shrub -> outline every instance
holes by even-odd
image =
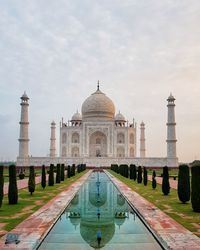
[[[64,181],[65,177],[65,168],[64,164],[61,164],[61,181]]]
[[[16,177],[16,166],[14,165],[10,165],[9,168],[9,181],[8,194],[8,198],[9,204],[17,204],[18,200],[18,193]]]
[[[133,179],[133,177],[134,165],[132,163],[130,166],[130,179]]]
[[[162,187],[162,191],[164,195],[168,195],[170,191],[169,176],[168,171],[168,167],[166,166],[164,167],[163,168],[163,172]]]
[[[155,170],[153,170],[152,177],[152,188],[155,189],[157,185],[156,178],[156,174]]]
[[[137,181],[137,183],[142,183],[142,169],[140,165],[138,168]]]
[[[75,164],[72,164],[71,171],[71,176],[75,176],[75,171],[76,169]]]
[[[129,176],[129,170],[128,165],[124,164],[124,177],[128,178]]]
[[[43,189],[46,187],[46,174],[45,167],[46,166],[42,165],[42,170],[41,181],[41,185]]]
[[[112,170],[117,173],[119,173],[119,169],[117,164],[111,164],[111,170]]]
[[[24,174],[22,169],[21,168],[19,175],[18,176],[20,180],[25,178],[25,174]]]
[[[67,173],[67,177],[70,178],[71,176],[71,168],[69,164],[68,166]]]
[[[29,172],[30,170],[29,174],[28,187],[28,189],[31,194],[32,196],[32,194],[35,190],[35,177],[34,166],[30,166]]]
[[[54,165],[52,164],[50,164],[49,174],[48,185],[50,186],[54,186]]]
[[[178,194],[179,200],[183,203],[185,203],[190,200],[190,176],[189,169],[188,165],[184,164],[183,164],[179,166],[178,179]]]
[[[146,186],[148,182],[148,173],[146,167],[144,167],[143,172],[144,177],[143,175],[144,180],[143,178],[144,187],[145,186]]]
[[[135,181],[137,178],[137,170],[136,165],[133,165],[133,180]]]
[[[197,165],[192,166],[191,170],[192,174],[192,179],[191,184],[192,182],[191,188],[192,186],[191,199],[192,207],[194,212],[200,212],[200,180],[199,182],[200,178],[200,166],[199,164]]]
[[[60,164],[57,164],[57,168],[56,177],[56,183],[60,183],[61,181],[61,175]]]
[[[3,191],[4,187],[4,181],[3,170],[4,168],[1,164],[0,166],[0,206],[1,208],[4,194],[4,189]]]

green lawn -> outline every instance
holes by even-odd
[[[8,167],[4,167],[4,172],[3,170],[4,178],[4,183],[9,182],[9,174]],[[29,168],[26,168],[24,173],[25,175],[25,179],[29,177]],[[36,176],[41,175],[41,169],[37,169],[39,168],[35,169],[35,172]],[[17,180],[19,180],[18,174],[19,175],[17,171]]]
[[[65,181],[50,187],[47,185],[45,189],[43,190],[40,184],[36,185],[36,189],[32,196],[30,194],[27,189],[23,189],[19,190],[18,195],[19,195],[18,204],[14,205],[9,205],[8,203],[8,199],[7,195],[4,196],[2,208],[1,206],[0,211],[0,223],[6,223],[2,230],[9,231],[14,228],[18,224],[37,210],[45,204],[59,193],[61,192],[78,179],[87,172],[85,170],[84,172],[78,173],[74,176],[68,179],[65,179]],[[4,234],[2,233],[0,235],[1,236]]]
[[[151,185],[151,181],[148,181],[148,185],[144,187],[143,183],[139,184],[133,180],[128,179],[118,174],[113,171],[109,170],[110,173],[116,177],[129,186],[132,190],[136,192],[152,203],[163,211],[179,223],[200,237],[200,213],[197,213],[193,212],[190,202],[186,204],[182,204],[179,200],[177,194],[177,190],[173,189],[170,190],[170,194],[168,196],[164,196],[162,193],[161,185],[157,184],[157,189],[153,190]]]
[[[154,169],[148,169],[148,174],[151,175],[152,175],[153,170],[157,171],[156,172],[157,177],[158,176],[162,176],[161,175],[163,172],[163,168],[158,168]],[[178,176],[178,168],[171,168],[173,169],[168,168],[169,173],[169,177],[173,178],[174,176]]]

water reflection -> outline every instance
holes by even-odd
[[[39,248],[40,250],[49,249],[47,250],[76,249],[95,249],[104,248],[101,250],[116,249],[142,249],[157,250],[161,249],[160,247],[151,234],[129,206],[124,198],[104,173],[93,173],[89,179],[75,196],[71,203],[59,219],[45,238]]]
[[[119,229],[125,221],[125,219],[129,217],[129,207],[124,198],[116,189],[109,179],[104,173],[94,172],[91,177],[89,181],[83,186],[79,192],[72,201],[70,206],[66,210],[66,215],[70,218],[70,222],[74,225],[75,229],[80,225],[80,233],[82,237],[91,247],[96,248],[100,248],[106,245],[113,237],[115,233],[115,224]]]

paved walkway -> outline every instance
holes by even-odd
[[[28,178],[20,180],[17,181],[17,185],[18,189],[22,189],[28,187]],[[5,183],[4,184],[4,194],[7,194],[8,192],[8,187],[9,183],[7,182]],[[41,182],[41,176],[37,176],[36,178],[35,176],[35,183],[38,184]],[[48,179],[48,174],[47,176],[47,181]]]
[[[106,171],[110,178],[118,188],[120,191],[126,198],[134,207],[142,217],[148,223],[152,229],[166,245],[168,249],[179,250],[200,250],[200,238],[199,238],[174,220],[159,209],[132,190],[125,184],[116,178]]]
[[[170,185],[171,188],[176,189],[177,189],[177,185],[178,181],[177,180],[169,179]],[[158,184],[162,184],[162,177],[156,177],[156,180]],[[152,180],[152,176],[150,175],[148,175],[148,180]]]
[[[166,245],[166,249],[181,250],[200,250],[200,239],[175,221],[152,204],[133,191],[126,185],[111,175],[106,171],[110,178],[134,208],[149,225],[152,230],[156,233],[162,242]],[[87,179],[91,172],[90,170],[76,182],[71,185],[66,189],[33,214],[21,223],[14,229],[10,233],[18,234],[20,242],[19,244],[13,244],[5,245],[5,236],[0,239],[0,250],[7,250],[22,249],[20,250],[36,249],[39,244],[56,220],[73,198],[82,185]]]
[[[6,245],[5,240],[6,236],[3,236],[0,240],[0,250],[8,250],[21,249],[25,250],[36,249],[41,241],[45,236],[54,223],[71,201],[77,192],[90,175],[92,171],[90,169],[86,174],[79,178],[76,182],[72,184],[65,190],[59,194],[45,205],[17,226],[17,227],[8,233],[18,234],[20,242],[17,244],[10,244]]]

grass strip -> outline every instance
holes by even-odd
[[[5,223],[5,224],[2,228],[1,226],[0,236],[5,235],[3,234],[7,233],[2,231],[9,231],[16,227],[16,226],[44,205],[58,194],[64,190],[69,186],[76,181],[87,172],[87,170],[80,173],[78,173],[74,176],[70,178],[65,179],[64,181],[58,184],[54,184],[54,186],[48,186],[48,181],[46,187],[43,191],[43,189],[40,184],[36,185],[36,187],[35,191],[31,196],[29,192],[28,193],[28,188],[18,190],[18,194],[19,196],[18,200],[18,204],[14,205],[9,205],[8,202],[8,196],[6,195],[4,196],[2,208],[1,206],[0,211],[0,223]]]
[[[162,188],[160,184],[157,184],[157,187],[154,191],[152,188],[151,181],[149,181],[147,186],[144,186],[143,183],[139,184],[135,181],[124,177],[119,174],[118,174],[111,170],[108,170],[111,174],[117,178],[128,186],[134,191],[139,194],[147,200],[153,204],[171,217],[190,231],[197,235],[199,238],[200,236],[200,213],[193,212],[191,204],[191,202],[185,203],[187,204],[183,204],[178,200],[177,190],[173,189],[170,189],[170,194],[166,196],[162,194]]]

